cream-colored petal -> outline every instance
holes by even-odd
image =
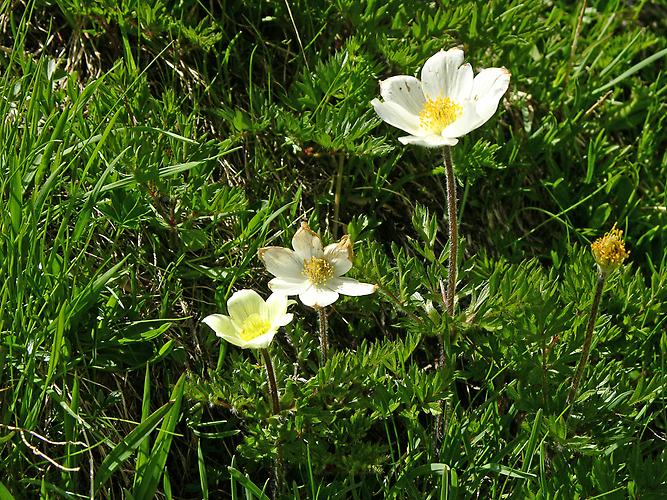
[[[398,137],[400,142],[405,145],[411,144],[431,148],[435,148],[445,146],[452,146],[458,144],[458,139],[449,137],[445,137],[437,135],[430,135],[425,137],[411,136]]]
[[[417,78],[411,76],[399,75],[387,79],[380,82],[380,93],[385,102],[393,102],[412,114],[417,115],[422,111],[425,101],[420,82]]]
[[[288,313],[276,319],[274,325],[278,327],[282,327],[285,326],[290,323],[293,319],[293,315],[292,313]]]
[[[339,277],[331,280],[328,285],[331,288],[340,294],[351,296],[360,296],[372,294],[377,290],[377,286],[372,284],[362,283],[354,279],[350,278]]]
[[[315,232],[311,230],[307,223],[302,222],[300,229],[295,234],[292,240],[292,245],[297,255],[301,262],[310,260],[313,257],[322,258],[323,254],[322,244],[319,236]]]
[[[286,295],[297,295],[305,291],[310,286],[310,282],[304,277],[299,279],[273,278],[268,284],[269,288],[274,292]]]
[[[311,286],[304,292],[298,295],[303,304],[312,307],[325,307],[333,303],[338,299],[339,295],[337,292],[324,287]]]
[[[273,329],[268,332],[253,339],[245,343],[246,348],[260,349],[264,349],[268,347],[271,343],[276,333],[276,329]]]
[[[277,277],[292,278],[297,278],[303,275],[303,262],[293,250],[281,247],[274,247],[269,247],[259,248],[258,255],[264,264],[268,272]]]
[[[340,242],[328,245],[324,250],[324,258],[334,266],[334,276],[340,276],[349,271],[352,267],[352,253],[351,244],[347,235]]]
[[[229,343],[241,348],[247,348],[248,346],[248,342],[242,339],[238,336],[232,335],[233,336],[225,335],[217,335]]]
[[[462,50],[458,48],[453,48],[446,51],[442,50],[437,53],[428,59],[424,65],[421,72],[421,80],[423,93],[427,99],[436,99],[444,97],[453,97],[451,93],[458,89],[458,73],[459,67],[463,64],[464,54]]]
[[[227,301],[227,307],[230,318],[237,324],[242,324],[246,318],[253,314],[258,314],[262,317],[266,307],[265,302],[259,294],[253,290],[244,289],[234,293]]]
[[[420,125],[419,117],[393,102],[382,102],[374,98],[371,102],[376,112],[385,122],[410,134],[415,135],[423,135],[425,134]]]
[[[204,318],[202,322],[209,326],[216,334],[218,336],[226,335],[227,336],[235,336],[238,332],[230,318],[228,316],[220,314],[213,314]]]
[[[266,306],[267,318],[272,324],[287,313],[288,301],[286,294],[278,293],[272,293],[269,297],[266,302]]]

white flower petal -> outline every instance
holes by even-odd
[[[278,327],[286,326],[288,324],[293,320],[293,315],[292,313],[288,313],[276,319],[274,325]]]
[[[471,65],[468,62],[459,67],[451,81],[452,88],[450,90],[450,96],[456,103],[460,103],[470,98],[473,89],[474,75]]]
[[[412,135],[424,135],[425,132],[421,129],[419,117],[393,102],[382,102],[374,98],[371,102],[376,112],[383,121]]]
[[[450,137],[445,137],[437,135],[424,136],[426,137],[410,136],[399,137],[399,141],[404,145],[410,144],[422,146],[430,148],[435,148],[445,146],[452,146],[458,144],[458,139]]]
[[[272,324],[276,321],[281,318],[287,313],[288,302],[287,295],[280,293],[272,293],[269,297],[266,302],[266,306],[267,318]]]
[[[402,108],[415,115],[417,115],[422,111],[425,101],[420,82],[417,78],[411,76],[399,75],[387,79],[380,82],[380,93],[385,102],[392,102],[397,104]]]
[[[475,77],[473,83],[473,88],[471,96],[471,100],[479,100],[493,96],[498,101],[506,91],[509,85],[511,74],[505,67],[499,68],[489,68],[481,70]]]
[[[312,307],[325,307],[333,303],[338,299],[339,295],[337,292],[324,287],[311,286],[305,291],[298,295],[303,304]]]
[[[299,259],[308,261],[313,257],[322,258],[323,254],[322,244],[319,236],[315,232],[311,230],[307,223],[302,222],[300,229],[295,234],[292,240],[292,245]]]
[[[422,69],[421,76],[422,89],[426,98],[431,99],[437,99],[443,97],[452,97],[452,93],[458,89],[458,73],[459,67],[463,64],[464,54],[462,50],[458,48],[453,48],[446,51],[441,50],[427,60]]]
[[[251,340],[246,342],[244,347],[246,348],[263,349],[268,347],[271,343],[276,333],[277,329],[272,329],[272,330]]]
[[[291,278],[297,278],[301,276],[303,271],[303,261],[299,259],[296,253],[290,249],[279,247],[265,247],[258,250],[258,255],[264,264],[268,272],[278,277]]]
[[[348,236],[344,236],[338,243],[327,245],[324,250],[324,257],[334,268],[334,276],[340,276],[349,271],[352,267],[352,253],[351,244]]]
[[[297,295],[305,291],[310,286],[310,282],[304,277],[299,279],[273,278],[268,284],[269,288],[274,292],[285,295]]]
[[[476,111],[482,121],[478,126],[487,121],[496,111],[500,100],[508,88],[511,76],[510,72],[504,68],[488,68],[481,71],[474,79],[471,100],[476,102]]]
[[[212,314],[203,319],[203,323],[207,324],[216,334],[218,336],[233,336],[237,334],[237,331],[233,323],[229,317],[225,315],[219,314]]]
[[[242,324],[246,318],[253,314],[258,314],[265,318],[265,312],[266,304],[260,295],[253,290],[244,289],[236,292],[227,300],[227,307],[230,318],[237,324]]]
[[[351,296],[360,296],[372,294],[377,290],[377,286],[372,284],[362,283],[354,279],[340,277],[331,280],[327,285],[340,294]]]
[[[455,138],[460,137],[480,126],[484,123],[480,118],[476,111],[476,102],[468,100],[462,103],[462,112],[460,117],[454,122],[443,130],[442,137],[450,138]]]
[[[510,73],[503,68],[488,68],[479,73],[475,78],[473,84],[473,91],[469,100],[462,103],[463,108],[461,117],[444,130],[442,135],[446,137],[460,137],[479,127],[491,118],[496,111],[500,100],[508,87],[510,79]]]

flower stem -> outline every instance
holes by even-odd
[[[326,363],[328,356],[329,345],[328,338],[328,324],[326,311],[324,307],[315,307],[318,313],[319,333],[320,346],[322,355],[322,364]]]
[[[339,217],[341,201],[342,184],[344,171],[344,155],[339,153],[337,168],[335,184],[334,202],[333,227],[333,234],[334,238],[337,238],[338,232],[338,228],[340,224]]]
[[[269,391],[272,404],[272,412],[274,415],[279,414],[280,410],[277,385],[276,383],[272,360],[268,349],[261,349],[261,351],[265,364],[269,386]]]
[[[592,342],[593,333],[595,324],[598,314],[599,307],[606,277],[605,273],[599,273],[598,275],[595,293],[588,321],[585,340],[583,345],[581,357],[574,376],[569,394],[568,393],[567,403],[569,407],[565,416],[565,421],[569,418],[575,398],[576,398],[578,389],[589,355]]]
[[[449,258],[447,300],[446,304],[447,312],[450,316],[454,315],[455,295],[456,289],[457,273],[458,236],[457,213],[456,182],[454,174],[451,150],[451,146],[444,146],[444,158],[446,173],[446,179],[448,210],[449,234],[450,251]]]
[[[450,355],[445,353],[445,335],[449,335],[451,339],[455,334],[455,329],[453,321],[455,302],[456,285],[457,281],[458,239],[457,209],[456,186],[451,150],[451,146],[445,146],[443,151],[446,177],[446,188],[447,198],[450,250],[448,262],[448,285],[445,300],[446,311],[451,321],[449,331],[444,333],[440,340],[439,365],[444,374],[446,359]],[[436,442],[440,445],[442,441],[445,423],[445,413],[450,413],[444,400],[440,402],[442,411],[438,416],[436,426]],[[447,339],[447,345],[449,345],[449,339]],[[449,420],[449,414],[446,419]]]
[[[278,392],[272,360],[269,352],[266,348],[261,350],[265,365],[269,387],[269,391],[272,404],[272,414],[277,416],[280,412],[280,406]],[[273,473],[274,477],[273,486],[273,497],[277,498],[283,483],[283,477],[284,465],[282,445],[278,442],[276,445],[276,456]]]

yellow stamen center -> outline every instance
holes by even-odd
[[[249,341],[267,333],[271,326],[269,320],[263,319],[257,312],[250,315],[243,321],[241,331],[239,335],[244,341]]]
[[[303,273],[313,285],[322,285],[334,276],[334,269],[331,263],[326,260],[321,258],[311,257],[311,259],[304,262],[304,268]]]
[[[462,106],[454,102],[448,97],[434,99],[427,99],[422,110],[419,114],[420,126],[431,131],[435,134],[439,134],[448,126],[459,118],[462,113]]]
[[[612,229],[602,237],[596,240],[591,246],[593,255],[601,271],[606,274],[611,272],[618,268],[629,255],[629,253],[625,248],[622,238],[623,231],[619,229],[614,225]]]

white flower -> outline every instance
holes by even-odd
[[[220,314],[213,314],[206,317],[203,322],[213,329],[217,336],[241,348],[249,348],[264,349],[270,344],[279,327],[289,324],[293,320],[293,315],[287,312],[288,301],[286,295],[273,293],[265,302],[259,294],[253,290],[244,289],[236,292],[228,299],[227,304],[228,316]]]
[[[335,302],[340,295],[359,296],[371,294],[377,289],[376,285],[361,283],[354,279],[341,277],[352,268],[352,248],[348,236],[344,236],[338,243],[331,244],[323,248],[320,238],[304,221],[292,240],[293,250],[280,247],[266,247],[259,250],[258,254],[269,272],[276,277],[269,282],[269,287],[272,291],[289,295],[297,295],[305,305],[313,307],[325,307]]]
[[[510,79],[510,72],[504,68],[488,68],[483,70],[474,77],[470,63],[463,64],[464,54],[458,47],[446,51],[442,50],[427,60],[421,71],[421,81],[414,77],[403,75],[391,77],[380,82],[380,92],[384,102],[374,99],[371,103],[379,116],[386,122],[411,134],[398,139],[402,144],[413,144],[430,147],[452,146],[458,143],[458,138],[477,128],[490,119],[497,109],[500,99],[507,90]]]

